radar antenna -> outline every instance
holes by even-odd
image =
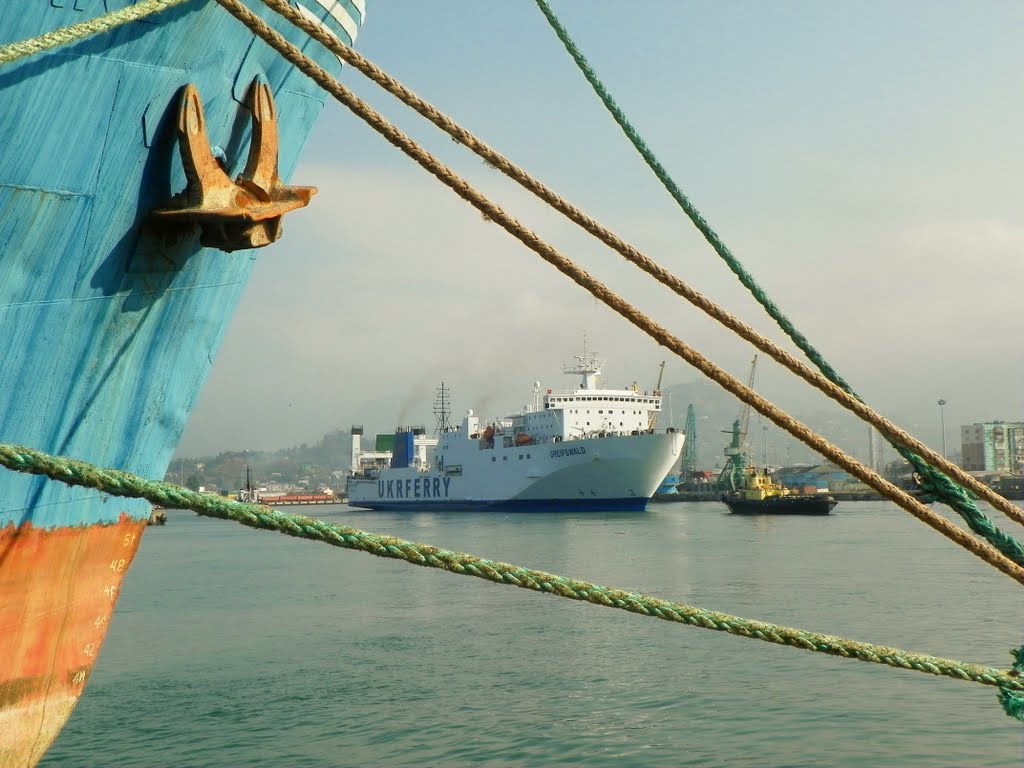
[[[597,389],[597,377],[600,376],[607,361],[598,357],[589,350],[587,335],[584,333],[584,349],[582,354],[573,355],[576,365],[570,364],[563,366],[563,372],[570,375],[577,374],[583,377],[580,385],[582,389]]]

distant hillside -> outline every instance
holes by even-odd
[[[344,470],[350,465],[351,437],[348,430],[335,430],[326,434],[315,444],[305,444],[275,451],[232,451],[209,457],[176,457],[172,462],[165,479],[196,490],[201,486],[207,489],[233,493],[244,486],[247,464],[254,485],[274,482],[295,485],[303,489],[314,490],[323,485],[337,489],[341,487]]]

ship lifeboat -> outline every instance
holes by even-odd
[[[518,433],[515,438],[515,445],[517,446],[530,445],[533,441],[532,437],[525,433]]]
[[[490,425],[486,427],[483,433],[483,440],[487,442],[492,442],[494,438],[495,430],[494,425]]]

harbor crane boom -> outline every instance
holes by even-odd
[[[661,388],[666,362],[667,361],[661,361],[659,368],[659,372],[656,385],[654,391],[656,395],[661,395]],[[648,429],[655,429],[657,418],[657,411],[651,411],[649,418]]]
[[[744,403],[737,418],[734,422],[731,432],[732,436],[732,441],[724,450],[726,461],[719,478],[719,485],[733,489],[740,487],[749,462],[746,441],[750,417],[751,405]],[[747,384],[748,389],[753,389],[756,369],[757,356],[755,355],[752,361]]]
[[[740,413],[740,445],[744,446],[746,442],[751,411],[751,407],[749,403],[744,403]],[[752,390],[754,386],[757,358],[756,354],[753,358],[747,383],[747,388]]]
[[[687,414],[685,429],[685,440],[681,468],[682,482],[686,482],[692,479],[693,474],[698,468],[696,415],[693,404],[689,404]]]

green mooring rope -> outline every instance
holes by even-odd
[[[564,46],[613,118],[655,175],[716,252],[769,315],[825,376],[853,396],[862,399],[781,311],[707,222],[700,212],[675,182],[615,101],[546,1],[534,0]],[[928,502],[938,499],[957,511],[973,532],[981,536],[1004,555],[1020,565],[1024,565],[1024,546],[998,528],[977,506],[971,493],[900,444],[892,442],[893,447],[913,466],[919,478],[921,500]]]
[[[1024,695],[1020,690],[1001,685],[999,699],[1001,704],[1008,715],[1024,722]],[[1012,651],[1014,661],[1011,673],[1019,677],[1024,675],[1024,646]]]
[[[582,581],[344,526],[200,493],[112,469],[99,468],[85,462],[50,455],[20,446],[0,443],[0,464],[16,471],[43,475],[69,485],[90,487],[115,496],[145,499],[166,508],[189,509],[205,516],[234,521],[250,527],[274,531],[423,566],[618,609],[665,620],[816,652],[1000,687],[1000,700],[1008,714],[1024,720],[1024,682],[1018,678],[1019,669],[1003,670],[752,620]],[[1014,652],[1018,665],[1024,656],[1024,649]]]
[[[140,0],[137,3],[86,21],[58,29],[30,39],[0,46],[0,64],[12,62],[57,47],[79,41],[96,34],[110,31],[116,28],[193,0]]]
[[[998,686],[1002,705],[1007,714],[1024,721],[1024,683],[1018,678],[1024,671],[1024,647],[1015,650],[1013,670],[1001,670],[732,616],[499,562],[281,512],[257,505],[243,504],[75,460],[54,457],[22,446],[0,443],[0,464],[17,471],[43,475],[70,485],[88,487],[120,497],[143,498],[161,506],[193,510],[199,514],[238,522],[254,528],[270,530],[412,563],[615,608],[667,620],[833,655]],[[24,41],[0,46],[1,65],[125,25],[192,0],[142,0],[134,5]],[[677,187],[632,129],[609,95],[605,102],[628,135],[636,135],[634,143],[666,185],[701,230],[743,281],[746,273],[723,244]],[[803,339],[747,274],[750,290],[787,332],[829,378],[855,394],[812,348],[799,343]],[[544,2],[536,0],[600,95],[607,93]],[[925,464],[921,470],[925,492],[948,492]],[[939,477],[963,492],[958,485],[939,473]]]

